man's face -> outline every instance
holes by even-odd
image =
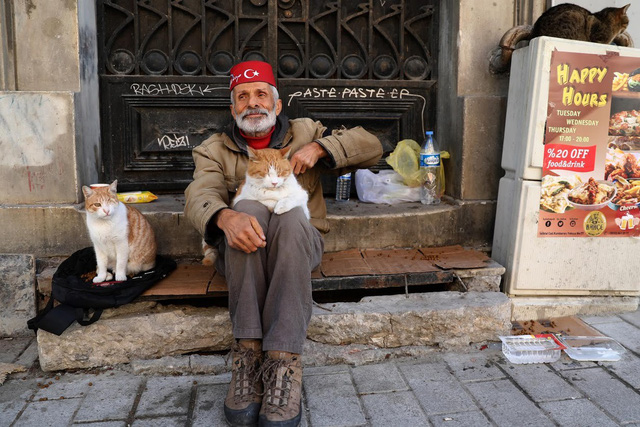
[[[234,104],[230,106],[231,112],[239,128],[246,133],[255,136],[263,136],[260,134],[266,134],[275,125],[276,117],[280,112],[282,108],[282,103],[280,99],[274,102],[273,94],[269,84],[264,82],[252,82],[237,85],[232,92]]]

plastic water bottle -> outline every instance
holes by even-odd
[[[426,138],[421,148],[420,155],[420,167],[425,178],[421,191],[421,202],[424,204],[440,204],[441,183],[439,177],[439,168],[441,163],[440,152],[433,135],[433,131],[426,131]]]
[[[336,201],[347,201],[349,200],[351,184],[351,173],[347,173],[338,177],[337,181],[336,190]]]

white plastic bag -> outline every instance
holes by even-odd
[[[414,202],[420,200],[420,187],[409,187],[403,184],[403,180],[402,176],[393,170],[383,170],[376,174],[366,169],[361,169],[356,171],[355,178],[355,184],[359,200],[364,202],[386,204],[393,204],[405,202]]]

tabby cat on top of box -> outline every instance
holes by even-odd
[[[626,13],[631,4],[621,7],[608,7],[594,13],[580,6],[569,3],[563,3],[550,8],[543,13],[536,21],[533,26],[526,25],[516,26],[505,33],[501,40],[498,48],[494,51],[490,60],[490,70],[495,73],[501,73],[509,71],[512,52],[520,42],[543,36],[606,44],[614,43],[624,46],[634,46],[631,38],[625,31],[629,24],[629,19]]]
[[[554,6],[543,13],[534,24],[531,34],[531,38],[542,36],[554,37],[605,44],[609,44],[626,29],[629,23],[629,19],[626,13],[630,4],[619,8],[607,7],[596,13],[592,13],[587,9],[571,3],[565,3]]]

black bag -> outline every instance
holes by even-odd
[[[116,307],[129,303],[158,281],[164,278],[177,267],[176,262],[169,258],[157,254],[155,268],[142,272],[124,282],[118,282],[105,286],[99,286],[93,283],[90,274],[96,270],[96,260],[93,246],[78,251],[62,262],[54,274],[52,281],[51,296],[43,312],[28,321],[28,327],[33,330],[42,329],[60,336],[74,320],[84,326],[97,322],[104,308]],[[61,303],[54,307],[54,301]]]

